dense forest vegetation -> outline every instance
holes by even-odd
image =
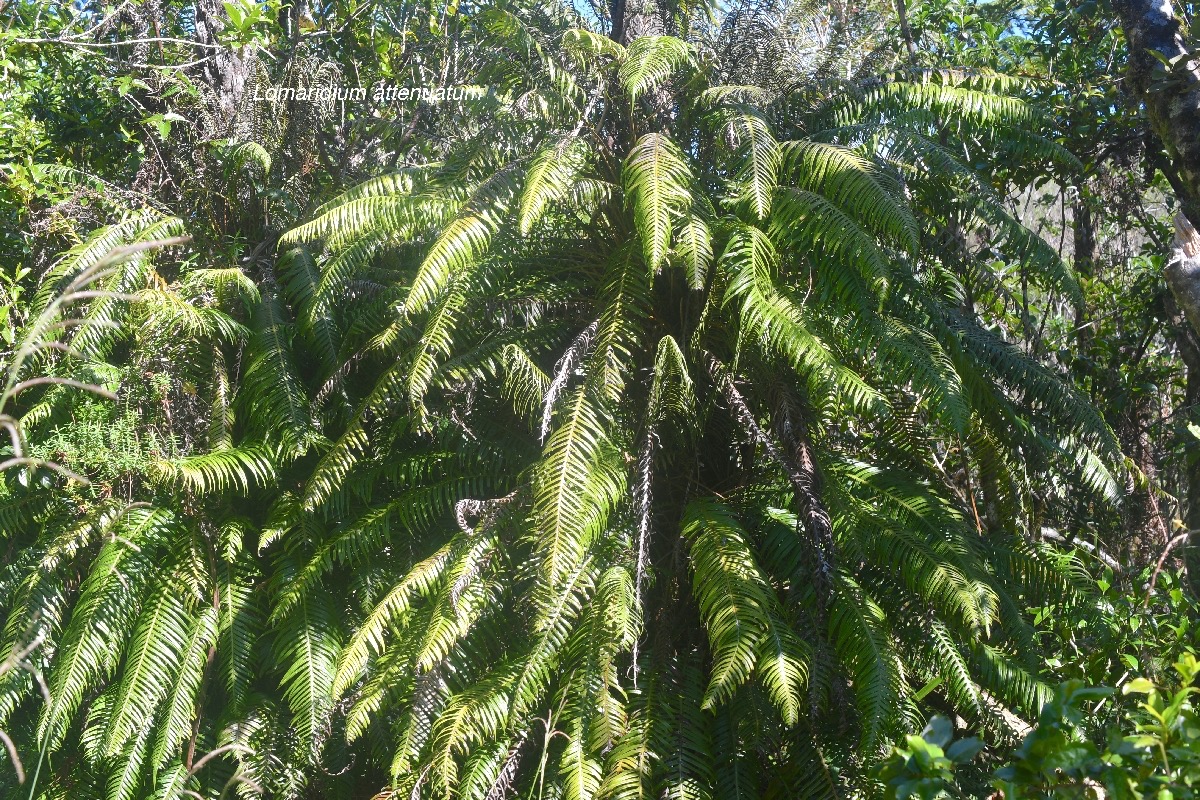
[[[249,798],[536,800],[808,798],[1200,798],[1200,58],[1192,53],[1192,4],[1157,0],[528,0],[491,4],[462,0],[0,0],[0,687],[0,797],[126,800]]]

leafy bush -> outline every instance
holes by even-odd
[[[1118,798],[1167,800],[1200,796],[1200,716],[1196,698],[1200,664],[1193,651],[1193,637],[1178,636],[1194,628],[1195,607],[1176,586],[1177,577],[1166,572],[1159,577],[1162,599],[1171,606],[1173,616],[1122,615],[1137,598],[1126,593],[1103,603],[1109,612],[1098,623],[1093,618],[1088,635],[1104,637],[1104,651],[1130,666],[1145,666],[1158,675],[1161,654],[1179,653],[1168,669],[1157,681],[1142,676],[1123,681],[1119,692],[1111,687],[1089,685],[1078,678],[1061,683],[1040,712],[1036,725],[990,777],[990,786],[1005,800],[1031,800],[1045,798]],[[877,771],[885,799],[975,797],[968,789],[982,766],[973,761],[985,748],[978,738],[953,739],[954,726],[947,718],[935,716],[919,736],[909,735]],[[1065,672],[1103,669],[1102,662],[1085,658],[1078,648],[1069,660],[1056,659]],[[1081,619],[1063,615],[1069,624],[1085,629]]]

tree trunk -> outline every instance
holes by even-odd
[[[1174,257],[1166,271],[1167,283],[1194,330],[1200,332],[1200,239],[1194,226],[1200,223],[1200,68],[1185,45],[1179,20],[1175,17],[1171,0],[1116,0],[1114,5],[1121,16],[1130,53],[1130,79],[1136,93],[1145,106],[1151,125],[1170,156],[1170,168],[1178,178],[1173,181],[1183,211],[1176,219],[1176,236]],[[1173,62],[1168,80],[1167,71],[1155,53]]]
[[[1171,0],[1115,0],[1114,5],[1121,17],[1130,51],[1130,78],[1135,91],[1145,105],[1152,126],[1170,155],[1188,196],[1180,198],[1184,211],[1193,224],[1200,223],[1200,69],[1185,45],[1180,23],[1174,14]],[[1174,63],[1169,81],[1165,83],[1166,69],[1155,56],[1155,52]]]
[[[1176,236],[1173,256],[1164,274],[1172,294],[1193,332],[1200,332],[1200,239],[1194,226],[1200,223],[1200,66],[1186,47],[1181,25],[1170,0],[1114,0],[1114,8],[1120,15],[1130,53],[1130,82],[1136,95],[1146,107],[1148,119],[1170,158],[1169,177],[1179,196],[1181,211],[1176,218]],[[1190,452],[1188,462],[1189,528],[1196,530],[1193,518],[1200,523],[1200,470],[1195,452]],[[1200,534],[1194,534],[1184,554],[1193,591],[1200,588]],[[1188,383],[1190,396],[1195,371],[1189,367]],[[1171,67],[1164,66],[1159,57],[1165,58]]]
[[[665,31],[665,21],[656,0],[612,0],[610,7],[612,25],[611,38],[626,46],[639,37],[650,35],[662,35]]]
[[[1200,222],[1200,68],[1185,45],[1180,23],[1176,17],[1170,0],[1116,0],[1114,5],[1121,16],[1130,53],[1130,79],[1136,93],[1145,106],[1151,125],[1169,154],[1182,212],[1176,219],[1176,237],[1174,258],[1165,273],[1168,284],[1194,330],[1200,332],[1200,238],[1193,227]],[[1174,62],[1167,81],[1167,70],[1154,53]]]
[[[210,139],[229,134],[244,95],[253,65],[251,56],[244,55],[244,48],[234,51],[220,45],[219,34],[228,26],[222,0],[198,0],[196,7],[195,37],[198,57],[207,59],[199,70],[201,80],[212,92],[216,112],[219,118],[218,131],[212,133]]]
[[[1098,247],[1095,225],[1096,221],[1087,194],[1086,180],[1077,187],[1078,195],[1072,207],[1073,229],[1073,265],[1076,273],[1083,278],[1089,279],[1094,278]],[[1086,364],[1090,364],[1092,347],[1094,338],[1091,321],[1085,304],[1076,306],[1074,322],[1076,341],[1079,354]],[[1088,379],[1092,371],[1088,368]]]
[[[917,54],[917,50],[912,30],[909,22],[907,10],[906,0],[894,0],[895,9],[901,34],[904,40],[910,59],[915,59]]]
[[[1165,315],[1168,326],[1186,368],[1184,407],[1188,411],[1200,406],[1200,341],[1174,299],[1169,295],[1164,298]],[[1185,437],[1184,452],[1184,493],[1180,515],[1186,528],[1193,531],[1200,530],[1200,439],[1190,435]],[[1194,537],[1191,545],[1182,552],[1187,568],[1188,581],[1194,595],[1200,597],[1200,550]]]

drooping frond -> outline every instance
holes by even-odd
[[[702,218],[688,213],[675,237],[675,250],[682,262],[688,278],[688,287],[698,290],[703,289],[707,281],[708,273],[713,257],[713,247],[711,231]]]
[[[229,492],[247,493],[253,486],[265,486],[274,481],[277,454],[263,448],[227,448],[155,463],[154,468],[165,481],[174,481],[199,495]]]
[[[177,669],[173,680],[162,689],[166,692],[163,704],[165,711],[154,746],[152,758],[156,768],[161,769],[177,755],[182,744],[191,733],[198,694],[205,670],[209,649],[215,646],[217,639],[218,609],[209,604],[194,619],[185,634],[186,638],[183,648],[176,653],[175,665]]]
[[[315,593],[301,598],[279,626],[276,645],[280,662],[286,669],[281,679],[283,698],[292,712],[292,724],[303,750],[312,761],[317,760],[327,731],[326,719],[332,708],[334,679],[340,648],[334,616],[328,597]]]
[[[475,267],[490,245],[491,238],[503,220],[516,190],[515,170],[505,169],[497,172],[474,189],[470,197],[447,224],[442,228],[413,279],[411,288],[402,309],[405,314],[415,314],[428,308],[453,277]]]
[[[531,161],[519,201],[519,227],[522,235],[528,235],[545,213],[550,204],[560,202],[567,197],[586,161],[587,150],[582,141],[574,137],[567,137],[560,141],[548,141]]]
[[[835,651],[852,675],[857,707],[862,717],[862,747],[866,754],[879,746],[890,721],[896,720],[895,711],[900,702],[904,670],[890,641],[889,627],[883,611],[875,600],[849,576],[841,572],[837,575],[835,598],[829,613],[829,631]]]
[[[624,490],[625,474],[614,462],[616,455],[608,442],[600,410],[593,405],[585,386],[574,391],[560,413],[560,421],[545,444],[544,457],[534,479],[532,512],[541,535],[539,548],[544,579],[547,585],[554,586],[579,563],[588,547],[603,530],[613,506]]]
[[[71,719],[88,691],[112,674],[120,657],[108,645],[114,635],[124,636],[134,620],[140,593],[152,575],[153,565],[151,558],[159,539],[164,536],[172,518],[168,513],[156,508],[126,508],[106,524],[112,527],[113,536],[102,548],[85,580],[62,639],[64,656],[57,661],[49,677],[50,702],[44,708],[39,724],[39,736],[55,748],[62,742]]]
[[[636,39],[630,44],[617,76],[623,89],[633,103],[643,94],[653,90],[693,60],[690,49],[686,41],[670,36],[643,36]]]
[[[254,418],[278,436],[291,452],[302,452],[318,438],[316,423],[308,399],[298,376],[292,352],[295,325],[287,319],[279,299],[272,292],[264,291],[262,302],[258,305],[253,323],[254,335],[251,344],[251,357],[243,378],[243,387],[238,399],[240,404],[252,404],[256,411]]]
[[[738,688],[749,679],[757,667],[766,690],[788,724],[794,724],[798,718],[802,692],[807,679],[807,658],[797,637],[782,620],[775,595],[755,561],[746,536],[728,508],[709,500],[695,500],[688,507],[683,520],[683,535],[692,549],[693,591],[706,627],[713,658],[712,674],[704,696],[704,708],[712,708],[730,699]]]
[[[623,168],[623,178],[625,189],[632,201],[636,223],[642,242],[647,266],[652,270],[657,270],[669,250],[674,217],[690,204],[689,184],[692,176],[683,154],[675,143],[662,133],[652,133],[644,135],[632,148]]]
[[[886,180],[870,162],[848,149],[810,141],[786,142],[782,147],[782,172],[785,181],[798,189],[819,194],[858,224],[912,254],[919,249],[919,235],[917,225],[911,213],[896,196],[898,187],[889,187]]]
[[[768,217],[777,182],[783,151],[771,131],[768,123],[762,115],[752,110],[739,108],[735,112],[726,115],[723,121],[736,148],[737,160],[734,178],[738,188],[738,199],[748,204],[759,221]]]
[[[117,756],[130,741],[146,734],[173,681],[173,673],[185,649],[187,627],[184,607],[180,597],[168,587],[155,593],[148,608],[144,609],[133,633],[122,676],[105,735],[104,751],[110,756]]]

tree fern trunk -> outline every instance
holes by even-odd
[[[1200,221],[1200,70],[1185,44],[1180,22],[1175,16],[1171,0],[1115,0],[1114,5],[1121,17],[1130,51],[1130,78],[1137,94],[1146,106],[1150,122],[1169,153],[1186,187],[1188,196],[1180,198],[1187,216],[1195,223]],[[1171,80],[1164,84],[1161,64],[1154,52],[1171,60],[1180,59],[1172,68]]]
[[[830,596],[832,575],[836,558],[831,516],[824,501],[824,482],[819,466],[814,458],[807,419],[809,411],[803,398],[792,396],[785,390],[776,407],[772,426],[779,436],[794,469],[793,485],[802,521],[817,547],[818,601],[824,611]]]
[[[1187,505],[1184,520],[1187,529],[1193,531],[1183,555],[1189,587],[1193,596],[1200,597],[1200,535],[1195,531],[1200,531],[1200,440],[1190,436],[1185,447]],[[1186,385],[1186,402],[1189,407],[1196,407],[1200,402],[1200,362],[1189,368]]]

